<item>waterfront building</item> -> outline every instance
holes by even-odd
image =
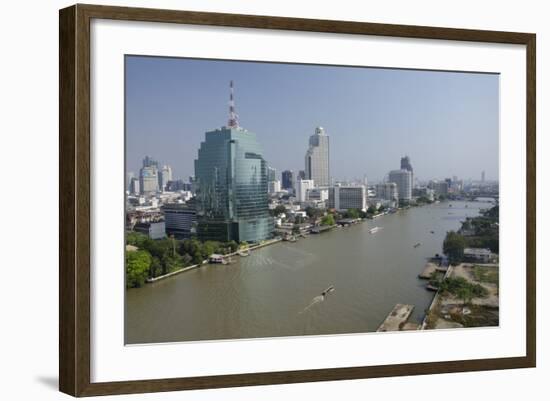
[[[419,187],[414,189],[414,195],[418,197],[422,197],[426,198],[430,201],[434,201],[435,199],[435,192],[432,188],[424,187]]]
[[[464,248],[464,259],[468,261],[477,262],[488,263],[491,261],[492,253],[490,249],[486,248]]]
[[[170,166],[164,165],[162,169],[160,170],[158,180],[159,178],[159,187],[161,191],[163,191],[167,190],[167,185],[169,181],[172,181],[172,170]]]
[[[177,203],[166,204],[161,208],[164,215],[166,233],[171,236],[172,235],[178,238],[188,238],[196,231],[197,217],[196,209],[192,205]]]
[[[413,168],[411,164],[409,156],[405,155],[407,156],[402,157],[400,161],[400,167],[402,170],[406,170],[410,172],[411,174],[411,183],[414,183],[414,177]]]
[[[281,183],[279,180],[275,180],[273,181],[269,181],[268,184],[268,190],[269,194],[275,194],[281,192]]]
[[[284,189],[289,190],[294,188],[293,176],[293,172],[290,170],[286,170],[281,173],[282,182],[282,189]]]
[[[429,186],[429,188],[433,189],[434,192],[436,196],[447,195],[449,191],[449,186],[447,182],[445,181],[430,181]]]
[[[329,160],[329,137],[324,131],[323,127],[317,127],[314,134],[309,139],[309,147],[306,153],[305,160],[305,173],[306,179],[314,181],[316,185],[321,187],[330,185]]]
[[[298,202],[305,202],[307,199],[307,190],[310,189],[314,188],[314,180],[298,179],[296,183],[296,195]]]
[[[307,201],[321,201],[323,202],[328,200],[329,194],[329,189],[327,188],[322,188],[316,187],[311,189],[307,189],[306,193],[306,197]]]
[[[392,182],[396,184],[397,188],[398,196],[399,200],[410,201],[412,197],[412,172],[404,169],[396,170],[390,171],[389,175],[388,182]]]
[[[230,106],[230,116],[227,126],[205,133],[205,140],[201,143],[197,158],[194,163],[197,206],[197,233],[200,239],[208,240],[257,242],[269,238],[273,230],[273,219],[270,215],[268,207],[269,200],[267,174],[267,163],[263,157],[263,153],[255,133],[247,130],[239,126],[233,100],[233,85],[231,81]]]
[[[152,222],[136,223],[134,226],[134,231],[147,235],[151,239],[155,240],[165,238],[166,234],[165,233],[165,221],[159,221],[157,222]]]
[[[387,182],[383,183],[376,184],[376,198],[382,200],[395,201],[399,199],[398,194],[397,184],[394,182]]]
[[[339,186],[330,187],[328,193],[329,196],[328,201],[328,207],[336,209],[338,211],[343,211],[351,209],[355,209],[363,211],[366,211],[367,207],[367,191],[364,185],[343,185]]]

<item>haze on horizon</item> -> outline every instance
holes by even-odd
[[[257,134],[268,164],[276,169],[279,179],[282,170],[303,170],[309,136],[313,134],[316,126],[322,126],[330,137],[330,173],[333,178],[343,180],[362,179],[365,175],[371,183],[382,180],[389,171],[400,167],[400,158],[405,155],[410,156],[416,178],[423,180],[453,177],[478,180],[483,170],[487,180],[497,180],[499,173],[499,75],[493,74],[428,71],[373,68],[192,59],[138,56],[126,56],[125,64],[126,116],[126,169],[138,175],[142,159],[147,155],[172,167],[174,178],[188,179],[193,173],[193,164],[205,132],[227,125],[228,115],[229,81],[234,80],[236,108],[241,126]]]

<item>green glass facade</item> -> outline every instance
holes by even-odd
[[[269,238],[272,234],[274,226],[273,219],[269,214],[268,201],[267,164],[262,155],[262,151],[255,134],[242,128],[225,127],[205,133],[205,140],[201,144],[195,164],[195,171],[197,206],[197,234],[200,239],[206,240],[255,242]]]

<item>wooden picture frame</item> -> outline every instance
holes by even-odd
[[[535,122],[536,118],[535,93],[535,57],[536,39],[535,34],[381,24],[355,22],[149,9],[86,5],[75,5],[59,11],[60,52],[59,89],[60,158],[59,221],[60,225],[59,246],[60,265],[59,270],[59,385],[60,391],[75,396],[87,396],[243,386],[367,378],[534,367],[536,362],[536,268],[535,264],[536,228]],[[526,356],[519,357],[338,368],[163,379],[92,383],[90,377],[91,352],[90,313],[90,173],[90,21],[95,18],[117,20],[191,24],[199,25],[367,35],[526,45],[527,98],[527,163],[526,292]]]

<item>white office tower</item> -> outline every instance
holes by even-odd
[[[172,181],[172,171],[170,166],[164,165],[159,174],[159,187],[161,191],[165,191],[167,185],[169,181]]]
[[[273,181],[269,181],[268,184],[268,191],[271,195],[281,192],[281,181],[277,180]]]
[[[298,202],[305,202],[307,199],[307,193],[308,189],[313,189],[314,187],[314,180],[304,180],[298,179],[296,182],[296,195]]]
[[[398,195],[397,184],[393,182],[387,182],[385,183],[381,183],[376,185],[376,197],[381,200],[398,201]]]
[[[305,175],[306,179],[314,181],[316,186],[321,187],[326,187],[330,185],[329,160],[329,136],[327,135],[322,127],[316,127],[314,135],[310,136],[309,141],[309,147],[306,153],[305,160]]]
[[[329,207],[334,208],[339,211],[354,209],[366,211],[367,207],[367,188],[363,185],[355,185],[351,186],[339,186],[331,187],[329,193]]]
[[[409,201],[412,197],[412,172],[404,169],[396,170],[390,171],[389,176],[388,182],[392,182],[396,184],[397,188],[398,196],[399,200],[404,200]]]

